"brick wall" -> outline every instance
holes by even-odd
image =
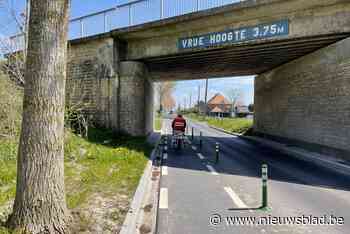
[[[113,127],[116,123],[116,109],[117,105],[114,105],[113,95],[116,91],[115,86],[116,80],[113,68],[113,39],[107,38],[108,39],[93,40],[70,45],[68,52],[67,82],[66,87],[66,101],[68,105],[80,108],[84,108],[85,112],[89,115],[96,124],[106,127]]]
[[[255,122],[254,127],[255,131],[281,137],[327,146],[333,148],[350,151],[350,38],[344,40],[265,73],[257,77],[255,83]]]
[[[66,101],[68,105],[83,108],[85,112],[95,124],[133,135],[144,135],[153,130],[153,86],[151,81],[148,81],[148,72],[146,67],[143,63],[130,61],[118,63],[115,59],[116,53],[120,52],[115,50],[114,40],[110,38],[83,41],[70,45],[69,50],[69,56],[67,74],[66,97]]]

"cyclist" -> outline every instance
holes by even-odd
[[[184,133],[186,128],[187,123],[186,122],[186,121],[182,116],[181,114],[178,114],[176,118],[173,120],[172,125],[173,132],[179,132]]]

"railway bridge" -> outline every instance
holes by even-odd
[[[257,133],[280,137],[350,152],[350,2],[345,0],[248,0],[224,6],[109,31],[95,35],[70,40],[69,51],[67,91],[67,102],[83,105],[96,122],[106,127],[133,135],[144,135],[153,130],[153,81],[183,80],[231,76],[255,75],[255,110],[254,129]]]

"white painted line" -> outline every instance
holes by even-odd
[[[168,147],[166,146],[163,148],[166,150],[168,150]]]
[[[163,176],[168,175],[168,167],[166,166],[162,166],[162,174]]]
[[[247,208],[247,206],[245,204],[239,197],[232,189],[231,187],[224,187],[225,190],[231,198],[238,208]]]
[[[165,161],[168,157],[168,154],[166,153],[163,154],[163,158]]]
[[[211,173],[211,174],[216,175],[218,175],[217,171],[210,165],[206,165],[206,166]]]
[[[197,149],[197,147],[196,146],[192,146],[192,149],[196,151]]]
[[[204,160],[204,156],[200,153],[197,153],[197,156],[202,160]]]
[[[159,209],[168,209],[168,189],[166,188],[161,188],[160,191]]]

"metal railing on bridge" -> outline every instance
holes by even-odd
[[[111,31],[115,29],[132,26],[176,16],[187,14],[230,4],[242,2],[247,0],[123,0],[117,6],[108,9],[83,16],[71,19],[69,26],[69,39],[76,39],[95,35]],[[16,35],[9,38],[16,48],[15,51],[22,50],[24,43],[24,39],[23,35]]]
[[[125,0],[115,7],[109,9],[73,19],[70,22],[70,39],[75,39],[94,35],[110,31],[115,29],[132,26],[176,16],[226,5],[241,2],[246,0]]]

